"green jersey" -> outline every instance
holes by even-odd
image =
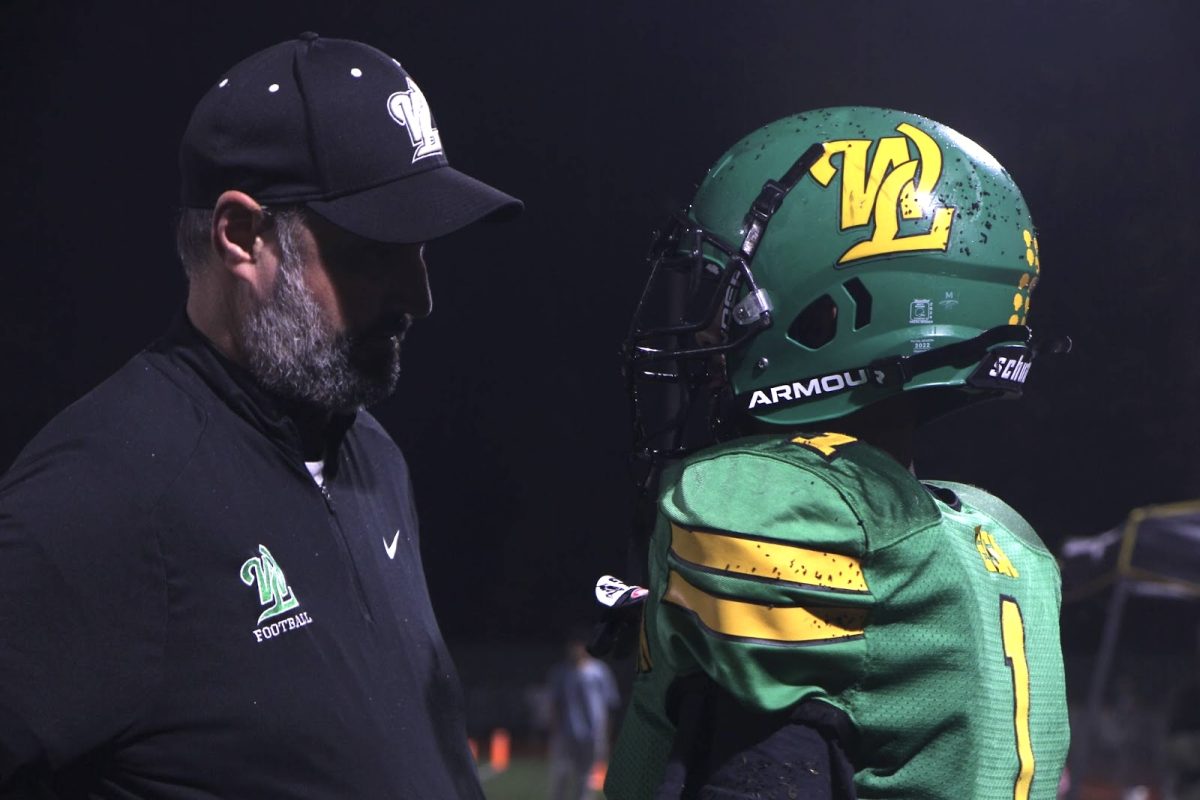
[[[771,713],[813,698],[845,712],[857,735],[846,744],[860,798],[1011,798],[1054,799],[1069,740],[1064,674],[1059,637],[1060,580],[1055,560],[1025,521],[1004,503],[975,487],[941,482],[922,484],[884,452],[839,433],[745,438],[703,451],[665,471],[649,557],[650,590],[644,610],[638,676],[606,785],[609,800],[651,798],[663,773],[675,732],[666,710],[667,691],[675,679],[702,672],[749,707]]]

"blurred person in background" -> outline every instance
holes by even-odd
[[[549,674],[550,722],[549,752],[550,800],[586,800],[595,797],[602,783],[608,760],[611,717],[620,700],[616,683],[610,668],[603,662],[589,655],[586,649],[588,632],[573,629],[567,638],[564,660],[554,666]]]

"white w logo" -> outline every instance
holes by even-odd
[[[297,607],[299,603],[287,581],[283,572],[265,546],[260,544],[259,549],[261,556],[249,559],[242,565],[240,575],[242,582],[249,587],[258,583],[260,605],[271,605],[259,615],[259,623]]]
[[[408,91],[392,93],[387,104],[389,113],[398,124],[407,129],[414,151],[412,159],[413,164],[420,159],[443,152],[440,135],[434,124],[429,106],[423,94],[415,82],[406,76]]]

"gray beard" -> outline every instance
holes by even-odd
[[[400,338],[396,335],[375,335],[360,341],[346,334],[332,331],[322,311],[303,281],[301,260],[285,245],[277,282],[272,296],[246,316],[242,324],[240,344],[251,374],[267,389],[288,399],[305,402],[327,411],[345,413],[384,399],[395,390],[400,370]]]

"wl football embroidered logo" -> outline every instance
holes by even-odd
[[[268,607],[260,615],[258,619],[259,624],[271,618],[285,613],[297,607],[299,603],[284,574],[266,546],[259,544],[260,556],[249,559],[242,565],[240,575],[242,582],[248,586],[258,585],[260,604]]]
[[[411,78],[406,77],[408,90],[394,93],[388,98],[387,105],[390,115],[396,122],[407,130],[414,150],[412,158],[413,163],[423,158],[443,153],[443,149],[438,130],[435,126],[429,106],[421,90]]]
[[[854,244],[837,261],[838,266],[869,257],[903,252],[947,250],[955,208],[941,205],[934,194],[941,177],[943,156],[937,142],[927,133],[908,123],[902,123],[895,128],[901,136],[882,137],[876,141],[864,138],[825,142],[825,154],[810,168],[810,173],[821,186],[828,187],[837,173],[841,174],[839,228],[843,231],[859,228],[871,229],[869,237]],[[916,224],[901,233],[901,220],[929,220],[924,224]],[[840,167],[833,160],[834,155],[840,155]]]
[[[976,535],[976,546],[988,571],[1014,578],[1019,578],[1019,573],[1006,555],[996,542],[992,534],[978,525],[975,529]]]
[[[267,620],[278,617],[298,607],[299,603],[283,572],[266,546],[259,544],[259,555],[244,561],[240,571],[240,578],[247,587],[257,585],[260,605],[268,607],[257,617],[260,627],[253,629],[252,633],[258,643],[311,624],[313,620],[305,610],[262,625]]]

